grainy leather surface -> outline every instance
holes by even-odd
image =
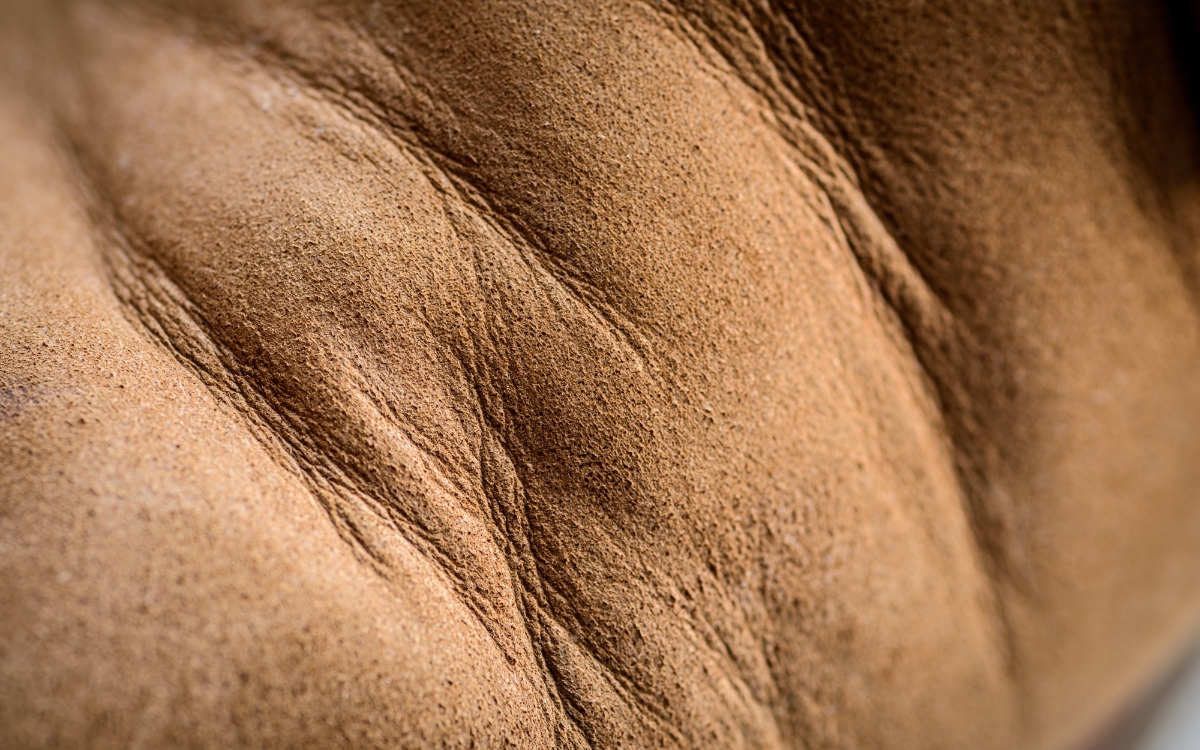
[[[1086,736],[1170,660],[1193,630],[1200,593],[1200,322],[1197,317],[1197,130],[1177,7],[1153,3],[749,2],[7,2],[0,8],[0,602],[0,736],[6,746],[496,746],[912,748],[1055,748]]]

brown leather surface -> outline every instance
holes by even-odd
[[[1200,365],[1197,130],[1177,7],[1153,3],[731,2],[6,2],[0,10],[0,583],[0,743],[9,746],[498,746],[910,748],[1062,747],[1086,737],[1175,658],[1193,633],[1200,596]]]

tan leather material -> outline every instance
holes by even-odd
[[[1200,594],[1200,360],[1197,140],[1185,55],[1170,34],[1171,6],[1129,2],[1079,10],[1074,4],[597,2],[7,2],[0,17],[0,544],[0,737],[5,745],[968,748],[1060,747],[1086,736],[1173,658],[1194,631]]]

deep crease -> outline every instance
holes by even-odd
[[[71,152],[82,176],[95,226],[106,227],[109,241],[102,243],[106,274],[120,306],[132,323],[149,334],[150,339],[197,376],[205,387],[249,422],[254,435],[277,461],[286,453],[285,469],[302,479],[339,534],[369,568],[386,581],[394,578],[385,555],[372,544],[347,507],[357,501],[380,520],[389,521],[395,531],[433,564],[488,635],[496,649],[511,662],[511,655],[500,639],[494,618],[477,607],[467,580],[420,523],[406,516],[398,503],[384,501],[392,492],[385,490],[381,499],[370,488],[377,484],[310,437],[304,417],[284,408],[241,369],[237,356],[224,346],[194,303],[150,252],[139,249],[135,235],[116,218],[113,199],[103,195],[91,173],[86,150],[72,142]],[[158,298],[146,276],[160,276],[170,293],[158,303],[165,309],[172,309],[193,325],[200,336],[196,347],[210,351],[220,368],[220,374],[181,343],[156,312],[136,303],[117,269],[123,266],[144,295]],[[536,606],[537,618],[550,620],[599,670],[599,675],[626,704],[642,706],[641,716],[654,716],[659,730],[681,743],[681,735],[664,717],[654,715],[652,704],[642,699],[629,677],[619,675],[584,642],[574,638],[548,607]],[[553,635],[540,635],[546,628],[533,629],[523,603],[531,594],[523,578],[510,562],[509,577],[522,583],[513,591],[526,634],[541,636],[531,642],[535,656],[553,661]],[[528,255],[521,256],[582,307],[612,327],[609,331],[641,361],[641,355],[621,329]],[[569,690],[564,690],[559,668],[547,663],[542,674],[552,676],[552,685],[543,684],[552,703],[561,708],[572,702]],[[591,746],[590,733],[578,717],[588,714],[583,705],[574,705],[560,714]],[[391,411],[368,392],[362,393],[385,416]],[[395,144],[409,152],[423,150],[421,145],[409,142]],[[355,123],[371,125],[344,105],[338,109],[353,114]],[[516,236],[502,232],[513,246],[522,243]],[[553,589],[545,580],[539,580],[539,588]],[[403,429],[403,423],[389,418],[387,422]],[[473,204],[460,195],[456,195],[466,207]],[[375,126],[378,132],[389,133],[393,129]],[[556,736],[565,739],[560,728],[556,727]],[[495,229],[495,223],[477,215]],[[534,554],[535,570],[541,566]]]
[[[663,10],[691,32],[685,38],[706,40],[732,73],[755,94],[772,114],[775,131],[797,152],[796,165],[825,193],[839,221],[851,256],[876,296],[890,309],[923,376],[922,382],[944,425],[958,423],[958,429],[944,430],[952,445],[959,492],[977,556],[981,560],[990,591],[991,615],[998,628],[1008,677],[1019,684],[1020,668],[1016,637],[1004,605],[1002,585],[1020,585],[1020,579],[1012,570],[1002,541],[994,538],[1001,522],[994,519],[984,497],[984,470],[979,464],[984,458],[971,455],[964,443],[968,436],[980,435],[969,398],[960,393],[964,386],[950,376],[940,374],[940,351],[956,352],[971,348],[961,337],[967,335],[953,319],[929,283],[888,232],[866,195],[861,196],[866,217],[838,195],[839,172],[855,191],[859,191],[859,179],[851,165],[819,128],[828,125],[825,118],[803,106],[804,91],[792,91],[786,82],[792,77],[781,73],[775,57],[779,56],[751,22],[746,27],[755,33],[773,71],[769,77],[780,82],[781,90],[776,90],[765,81],[757,82],[718,44],[713,42],[708,28],[695,26],[690,15],[675,4]],[[782,9],[772,7],[772,17],[782,17],[807,50],[811,49]],[[869,245],[894,246],[896,253],[880,252]],[[916,301],[923,297],[929,299],[933,306]],[[958,419],[949,419],[952,408]]]

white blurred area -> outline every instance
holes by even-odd
[[[1135,744],[1132,750],[1200,750],[1200,658],[1194,657],[1184,673],[1164,700],[1140,741]]]

